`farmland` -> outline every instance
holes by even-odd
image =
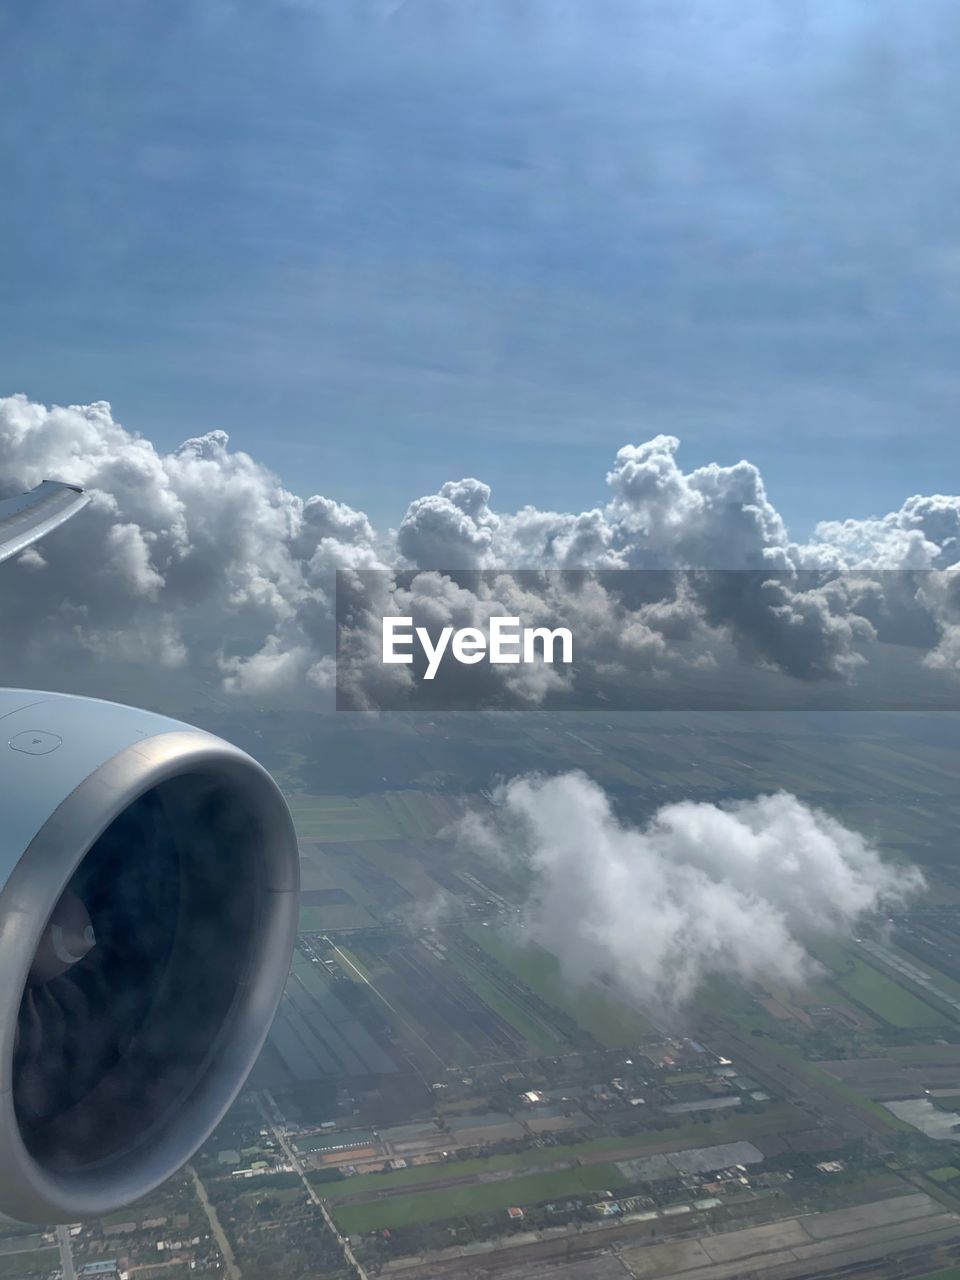
[[[862,951],[855,950],[854,945],[823,941],[810,946],[811,951],[829,970],[828,988],[820,983],[819,992],[829,994],[829,986],[834,987],[855,1005],[863,1008],[892,1026],[900,1028],[943,1026],[949,1019],[871,963]]]
[[[694,714],[617,716],[601,713],[567,717],[463,718],[312,722],[303,739],[287,745],[282,764],[300,839],[303,887],[298,955],[281,1012],[254,1079],[264,1110],[287,1135],[305,1176],[370,1270],[420,1254],[441,1271],[440,1255],[475,1257],[515,1245],[515,1271],[564,1224],[588,1241],[587,1225],[624,1242],[623,1256],[637,1272],[654,1254],[636,1247],[636,1234],[662,1236],[666,1261],[681,1229],[706,1266],[768,1228],[776,1248],[820,1250],[811,1214],[849,1211],[858,1245],[873,1202],[924,1192],[923,1217],[883,1226],[892,1240],[938,1240],[950,1215],[935,1206],[960,1205],[960,1179],[951,1156],[883,1103],[924,1096],[946,1130],[952,1126],[960,1043],[960,1030],[946,1000],[960,992],[960,881],[941,852],[955,814],[946,791],[953,751],[946,738],[889,717],[876,718],[867,739],[852,718]],[[523,932],[530,873],[519,863],[488,861],[456,836],[456,821],[467,809],[496,821],[496,780],[535,768],[547,772],[579,766],[605,787],[619,821],[641,825],[662,805],[682,798],[723,803],[783,788],[859,830],[887,859],[923,861],[932,882],[930,895],[891,922],[864,922],[863,940],[804,938],[821,967],[804,987],[712,973],[678,1017],[620,997],[612,983],[579,981]],[[310,1216],[297,1188],[278,1183],[275,1193],[247,1184],[231,1194],[239,1215]],[[750,1142],[759,1154],[745,1167],[711,1173],[698,1164],[706,1147]],[[669,1153],[694,1152],[688,1163],[667,1160]]]
[[[597,1192],[624,1184],[626,1180],[613,1165],[597,1165],[547,1174],[537,1174],[496,1182],[406,1196],[397,1196],[382,1200],[336,1206],[332,1211],[339,1226],[346,1232],[362,1232],[432,1221],[508,1208],[513,1205],[535,1204],[549,1199]]]
[[[578,986],[562,976],[559,963],[553,955],[536,945],[525,945],[494,929],[469,924],[464,932],[505,967],[513,972],[548,1004],[562,1011],[605,1047],[614,1047],[644,1040],[651,1032],[651,1024],[643,1015],[627,1006],[611,994],[594,986],[587,988]]]
[[[424,1040],[430,1044],[430,1056],[446,1064],[471,1063],[560,1051],[569,1041],[569,1034],[555,1023],[548,1006],[515,984],[512,988],[465,953],[457,930],[446,930],[419,942],[398,931],[384,930],[353,934],[341,954],[349,958],[356,972],[347,966],[345,971],[371,987],[401,1036],[407,1035],[412,1052],[422,1054]]]
[[[59,1265],[59,1250],[55,1247],[32,1247],[21,1250],[6,1248],[0,1251],[0,1280],[45,1280]]]
[[[398,1068],[383,1041],[358,1019],[356,1007],[349,1008],[344,1001],[344,990],[322,969],[301,953],[296,956],[292,973],[269,1037],[269,1046],[273,1060],[273,1087],[347,1076],[362,1076],[394,1072]]]

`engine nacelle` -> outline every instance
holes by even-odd
[[[148,1193],[185,1163],[218,1123],[242,1086],[266,1037],[288,974],[297,925],[299,858],[292,820],[282,795],[268,773],[246,753],[210,734],[156,714],[97,700],[0,688],[0,1213],[31,1222],[66,1222],[107,1213]]]

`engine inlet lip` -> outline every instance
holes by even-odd
[[[292,821],[281,794],[269,774],[246,753],[202,731],[186,730],[157,733],[121,750],[95,770],[61,802],[27,846],[0,893],[0,1202],[7,1212],[26,1222],[66,1222],[103,1214],[146,1195],[183,1164],[217,1124],[241,1088],[263,1044],[286,981],[297,927],[299,856]],[[214,1040],[211,1058],[176,1112],[139,1137],[135,1146],[75,1173],[54,1172],[35,1159],[24,1143],[14,1105],[13,1058],[18,1015],[34,954],[52,909],[84,857],[110,824],[140,796],[172,778],[197,773],[210,775],[241,793],[267,835],[259,864],[260,925],[251,941],[249,979]]]

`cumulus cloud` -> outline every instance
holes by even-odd
[[[472,478],[445,484],[437,494],[412,502],[399,529],[398,549],[406,562],[419,567],[658,568],[893,570],[947,568],[960,562],[960,496],[910,496],[898,511],[875,518],[820,522],[807,543],[791,542],[786,525],[769,498],[759,468],[744,459],[730,465],[711,464],[685,473],[676,457],[681,443],[675,436],[658,435],[643,443],[621,447],[606,478],[610,496],[606,504],[578,514],[545,512],[529,505],[510,515],[492,509],[490,487]]]
[[[567,609],[564,593],[542,575],[516,575],[494,572],[458,574],[462,581],[433,570],[402,574],[341,575],[338,613],[341,621],[338,684],[341,704],[352,709],[396,708],[403,706],[406,698],[416,696],[419,704],[447,708],[482,704],[515,708],[538,707],[548,695],[569,689],[569,679],[563,670],[540,661],[525,665],[464,667],[456,663],[441,663],[434,679],[424,685],[414,673],[426,663],[421,650],[418,665],[384,665],[381,660],[381,619],[388,616],[410,618],[410,627],[423,628],[435,639],[445,627],[472,628],[488,635],[491,616],[523,617],[527,626],[554,626]]]
[[[303,501],[246,453],[231,451],[227,434],[219,430],[188,440],[172,453],[160,454],[150,442],[114,421],[109,403],[49,408],[15,396],[0,400],[0,490],[6,496],[32,487],[46,477],[66,478],[91,490],[92,503],[82,516],[32,554],[4,567],[3,596],[18,608],[5,608],[0,633],[0,652],[7,672],[34,666],[47,670],[63,660],[76,664],[84,652],[100,660],[139,661],[174,666],[190,661],[222,666],[227,690],[261,692],[323,672],[317,665],[330,650],[330,599],[333,568],[349,564],[378,565],[372,529],[363,514],[323,497]],[[246,655],[226,653],[224,634],[231,629],[244,639]]]
[[[421,568],[531,567],[536,568],[777,568],[791,565],[790,545],[784,523],[767,497],[758,468],[743,460],[729,467],[713,464],[684,474],[676,456],[680,443],[675,436],[659,435],[644,443],[621,448],[606,478],[611,497],[606,506],[578,514],[543,512],[530,505],[511,515],[499,515],[490,508],[491,489],[475,479],[445,484],[438,494],[412,502],[398,532],[398,549],[406,562]]]
[[[815,528],[813,538],[804,546],[791,548],[791,557],[806,564],[816,564],[848,569],[943,569],[960,562],[960,497],[943,495],[915,496],[907,499],[899,510],[877,519],[820,522]]]
[[[767,495],[759,470],[746,460],[727,466],[712,464],[685,473],[678,462],[678,438],[661,434],[644,443],[622,447],[606,477],[611,496],[605,506],[577,514],[544,512],[528,505],[513,515],[493,512],[489,488],[464,480],[410,506],[397,543],[406,563],[425,568],[494,567],[553,569],[738,570],[744,573],[694,573],[684,590],[685,611],[671,597],[677,587],[667,588],[668,616],[625,619],[616,589],[590,614],[591,628],[580,626],[605,669],[613,673],[617,663],[635,665],[639,652],[652,670],[665,656],[663,642],[684,618],[687,639],[700,627],[709,627],[747,661],[765,665],[801,680],[849,681],[864,663],[863,645],[875,639],[936,649],[929,667],[951,668],[954,639],[950,623],[910,583],[872,580],[854,589],[836,575],[944,568],[960,559],[960,497],[911,497],[899,511],[878,519],[819,524],[808,544],[792,543],[784,522]],[[638,651],[630,642],[640,634],[644,641]],[[601,658],[605,640],[616,640]]]
[[[466,478],[459,481],[445,483],[437,494],[417,499],[410,504],[397,532],[397,550],[406,561],[418,567],[431,568],[466,569],[492,567],[496,562],[493,546],[500,521],[489,509],[490,487],[475,479]]]
[[[579,513],[547,512],[528,505],[515,512],[497,512],[489,486],[474,478],[455,480],[411,502],[396,532],[379,536],[365,514],[327,496],[299,497],[251,455],[231,449],[228,433],[215,429],[166,453],[115,420],[108,402],[50,408],[13,395],[0,401],[0,495],[15,494],[51,477],[88,487],[93,502],[69,527],[3,568],[3,598],[18,603],[0,619],[0,656],[7,681],[113,661],[197,667],[236,696],[328,689],[332,682],[334,571],[404,568],[424,571],[423,578],[386,595],[376,606],[428,618],[447,607],[457,625],[482,625],[491,612],[522,613],[527,624],[575,620],[599,671],[658,671],[681,639],[729,645],[745,659],[806,680],[849,680],[862,664],[862,648],[872,637],[924,647],[930,671],[956,670],[957,616],[951,590],[928,591],[905,575],[895,586],[877,580],[883,568],[945,571],[960,559],[960,498],[914,496],[886,517],[820,524],[807,544],[792,542],[755,466],[746,461],[682,470],[676,437],[661,435],[620,449],[607,476],[608,500]],[[493,675],[510,705],[529,705],[564,688],[558,671],[502,668]],[[561,570],[559,576],[521,585],[502,574],[493,587],[473,590],[438,578],[436,570]],[[409,683],[409,672],[381,669],[375,679]],[[747,571],[720,581],[698,571],[713,568]],[[646,569],[629,584],[614,570]],[[856,570],[859,587],[836,575]],[[362,645],[360,603],[354,640]],[[590,582],[567,572],[593,570]],[[370,679],[378,659],[370,650]]]
[[[846,935],[861,917],[902,902],[924,887],[920,871],[884,862],[862,836],[784,791],[725,806],[687,802],[665,806],[643,827],[632,827],[618,820],[603,789],[579,771],[551,777],[519,776],[501,788],[495,817],[469,816],[459,836],[474,851],[522,865],[531,884],[523,914],[524,936],[556,953],[572,980],[611,979],[632,997],[672,1009],[685,1003],[709,974],[725,974],[748,980],[766,978],[797,987],[817,970],[804,944],[812,934]]]

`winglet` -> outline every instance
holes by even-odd
[[[68,483],[46,480],[27,493],[0,501],[0,562],[17,554],[72,517],[90,501],[90,497],[81,487]]]

